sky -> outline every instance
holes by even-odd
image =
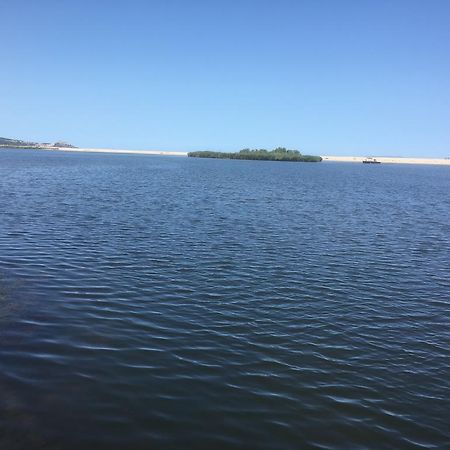
[[[327,155],[450,156],[450,0],[225,0],[0,0],[0,136],[46,142],[64,140],[80,147],[154,149],[180,151],[203,150],[232,151],[244,148],[271,148],[282,146],[313,154]]]

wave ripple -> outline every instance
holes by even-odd
[[[0,296],[0,447],[9,449],[236,448],[284,449],[311,448],[443,448],[450,445],[448,422],[450,407],[450,300],[450,175],[447,168],[419,166],[371,167],[341,164],[291,164],[237,161],[216,161],[118,155],[59,154],[5,150],[0,153],[0,272],[3,278]]]

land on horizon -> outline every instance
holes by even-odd
[[[69,143],[58,141],[54,143],[40,143],[36,142],[5,138],[0,138],[0,148],[14,148],[36,150],[67,151],[73,152],[94,153],[129,154],[144,155],[185,156],[208,152],[217,154],[216,158],[220,157],[221,152],[225,155],[236,154],[239,152],[205,151],[194,152],[180,151],[152,150],[146,149],[139,150],[135,149],[92,148],[82,147],[77,147]],[[372,156],[382,163],[387,164],[420,164],[443,165],[450,165],[450,157],[415,157],[393,156],[379,156],[375,154],[368,154],[364,156],[358,155],[349,155],[345,156],[335,155],[318,155],[325,162],[347,162],[360,163],[369,156]],[[247,159],[245,158],[231,158],[224,155],[223,159]]]
[[[8,138],[0,137],[0,148],[8,148],[15,147],[13,148],[36,149],[48,149],[71,148],[78,148],[73,145],[63,141],[57,141],[53,143],[47,142],[38,142],[28,141],[17,139],[12,139]]]

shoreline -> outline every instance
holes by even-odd
[[[386,164],[403,164],[436,165],[450,165],[450,158],[422,158],[400,157],[375,157],[375,159],[381,163]],[[356,156],[322,156],[324,162],[342,162],[361,163],[368,157]]]
[[[101,153],[124,154],[149,155],[178,156],[187,156],[188,152],[167,151],[149,150],[141,150],[119,149],[99,148],[57,147],[18,147],[0,146],[0,152],[2,148],[3,149],[17,149],[27,151],[27,150],[48,151],[80,152],[83,153]]]
[[[188,152],[167,151],[149,150],[112,149],[104,148],[67,148],[60,147],[56,148],[44,148],[41,150],[49,150],[78,152],[95,153],[129,154],[144,155],[180,156],[187,156]],[[422,158],[400,157],[376,157],[377,161],[386,164],[398,164],[443,165],[450,165],[450,158]],[[361,163],[368,157],[362,156],[322,156],[323,162],[344,162]]]
[[[148,155],[178,156],[187,156],[188,152],[167,151],[149,150],[140,150],[120,149],[98,148],[71,148],[60,147],[56,148],[42,148],[38,150],[61,151],[79,152],[94,153],[102,153],[125,154]]]
[[[98,153],[121,154],[148,155],[173,156],[182,156],[187,157],[189,152],[173,151],[147,150],[116,149],[102,148],[81,148],[59,147],[47,147],[25,148],[0,146],[0,150],[9,148],[13,149],[51,151],[79,152],[82,153]],[[430,165],[443,165],[450,166],[450,158],[435,158],[401,157],[375,157],[376,160],[384,164],[407,164]],[[321,156],[323,160],[322,162],[339,162],[360,163],[368,157],[362,156],[329,156]]]

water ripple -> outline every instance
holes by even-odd
[[[0,152],[0,447],[9,449],[214,448],[284,449],[311,448],[444,448],[450,445],[447,422],[450,409],[450,227],[450,176],[447,168],[382,165],[376,168],[342,164],[294,165],[260,162],[194,160],[156,157],[56,154],[7,150]]]

